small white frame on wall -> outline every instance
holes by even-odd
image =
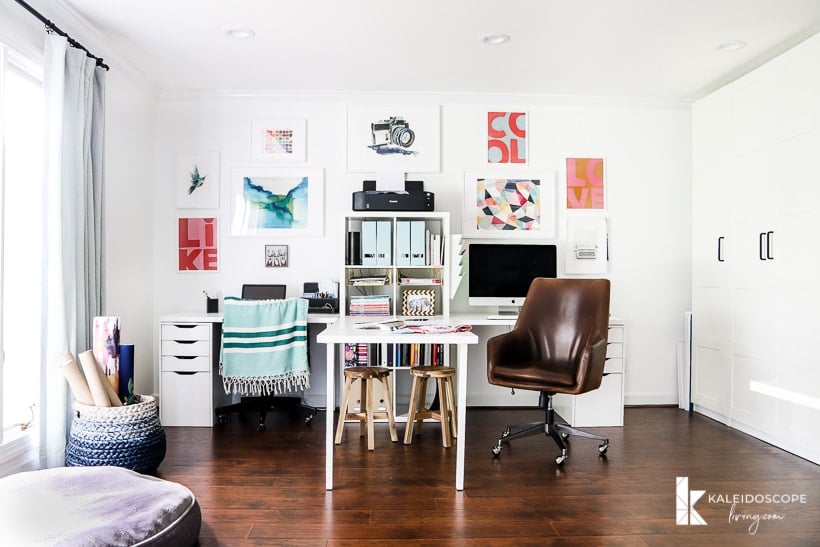
[[[302,163],[306,162],[306,118],[273,118],[271,119],[260,119],[252,121],[251,138],[252,151],[251,156],[254,161],[260,161]]]
[[[465,238],[491,238],[552,239],[556,237],[556,217],[555,172],[549,171],[499,171],[471,171],[465,173],[463,198],[462,233]]]

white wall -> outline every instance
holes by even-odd
[[[560,189],[564,178],[564,157],[605,157],[611,259],[612,312],[627,320],[627,404],[676,403],[675,365],[676,343],[682,340],[683,315],[690,303],[690,115],[688,105],[596,103],[533,97],[426,95],[391,95],[237,96],[210,94],[166,94],[160,98],[157,110],[156,163],[154,174],[154,251],[153,284],[154,320],[162,314],[183,311],[204,311],[203,290],[217,290],[223,295],[237,293],[244,282],[285,282],[290,294],[300,294],[302,282],[324,278],[337,279],[342,256],[340,214],[351,209],[351,192],[361,189],[361,180],[374,174],[345,172],[346,112],[347,105],[408,104],[441,105],[442,172],[433,174],[409,174],[408,178],[425,180],[425,189],[435,192],[437,210],[451,212],[451,231],[459,231],[461,220],[463,171],[486,168],[484,139],[487,110],[512,108],[528,110],[530,169],[555,171]],[[241,238],[229,236],[230,204],[228,199],[232,167],[254,165],[250,160],[250,131],[252,119],[268,117],[305,117],[308,121],[307,165],[325,168],[325,228],[323,237],[294,239],[280,237],[269,239]],[[173,179],[178,154],[220,152],[221,197],[218,211],[176,209]],[[214,273],[177,273],[177,217],[218,215],[220,223],[219,271]],[[264,244],[290,244],[290,267],[283,270],[263,267]],[[476,401],[487,387],[483,374],[473,374],[470,391]],[[451,305],[454,311],[469,310],[462,288]],[[559,236],[565,232],[565,215],[559,198]],[[483,369],[483,363],[471,361],[474,367]]]

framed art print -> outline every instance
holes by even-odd
[[[462,218],[462,230],[464,237],[497,238],[537,238],[550,239],[556,237],[555,177],[553,172],[518,172],[502,173],[466,172],[464,184],[464,208]]]
[[[218,271],[218,222],[216,217],[208,217],[206,218],[178,218],[178,271],[182,272],[205,271]]]
[[[527,112],[489,111],[487,115],[487,160],[489,164],[518,164],[523,165],[527,163]]]
[[[219,207],[219,153],[214,153],[178,155],[177,159],[174,182],[177,208],[192,208],[215,209]]]
[[[262,161],[302,163],[306,162],[306,120],[302,118],[283,118],[279,119],[261,119],[252,121],[252,160],[257,161]]]
[[[380,107],[360,106],[348,108],[347,147],[347,167],[349,171],[371,172],[382,171],[421,172],[440,172],[440,110],[438,106],[406,106],[397,105]]]
[[[414,290],[404,290],[402,294],[402,315],[409,316],[431,316],[435,314],[435,291],[426,289],[422,290]]]
[[[324,210],[323,169],[303,167],[248,167],[231,169],[231,194],[232,204],[231,235],[236,236],[276,238],[281,237],[314,237],[323,235]]]
[[[265,267],[288,267],[288,245],[265,245]]]
[[[604,158],[566,158],[566,210],[585,210],[604,211],[605,205]]]

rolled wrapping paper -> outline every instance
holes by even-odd
[[[116,406],[123,406],[110,383],[104,375],[90,349],[77,355],[80,361],[88,383],[95,406],[107,407]]]
[[[128,387],[129,381],[133,381],[134,373],[134,344],[120,344],[119,349],[120,353],[119,358],[119,379],[118,394],[121,401],[129,396],[129,389]]]
[[[62,373],[66,379],[69,385],[75,400],[86,405],[93,405],[94,403],[88,384],[83,374],[78,367],[74,358],[71,354],[66,353],[61,358],[62,363],[60,367]]]

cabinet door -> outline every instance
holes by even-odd
[[[730,334],[731,308],[730,275],[737,247],[731,231],[731,222],[727,213],[731,197],[733,175],[730,164],[719,162],[716,156],[713,162],[706,164],[693,176],[693,200],[696,213],[693,217],[693,323],[691,395],[694,403],[725,418],[729,413],[729,404],[731,373]]]

